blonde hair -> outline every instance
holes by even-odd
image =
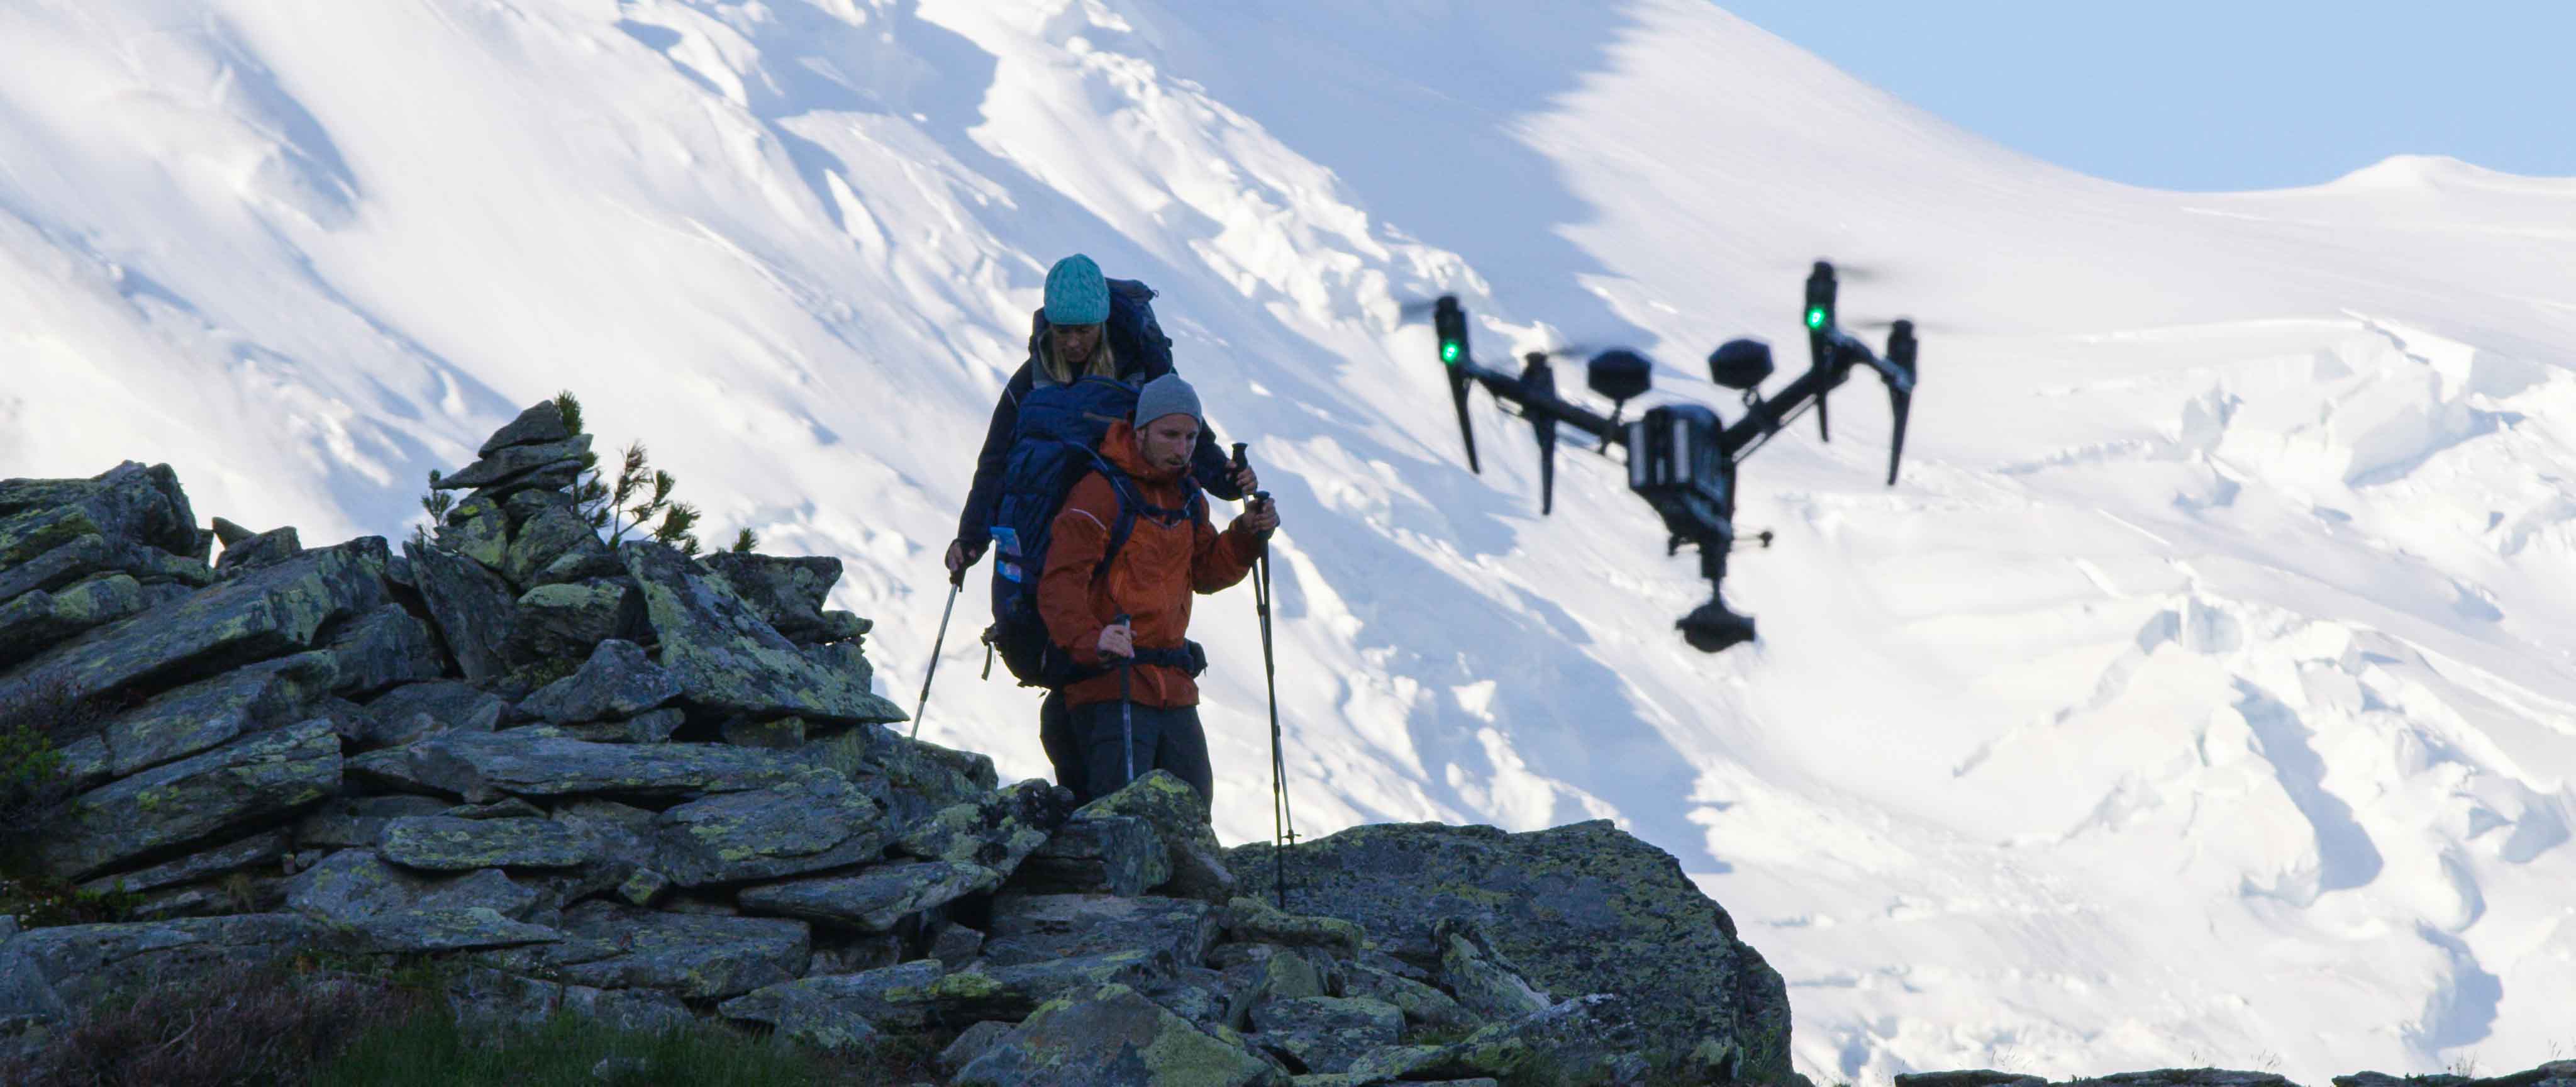
[[[1059,384],[1068,384],[1082,377],[1118,377],[1118,365],[1104,327],[1084,373],[1078,375],[1069,373],[1066,366],[1056,357],[1052,329],[1041,339],[1039,357],[1050,379]]]

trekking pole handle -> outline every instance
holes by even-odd
[[[1238,472],[1248,468],[1248,443],[1237,442],[1232,444],[1232,465]],[[1245,500],[1250,508],[1259,508],[1269,506],[1272,496],[1265,490],[1256,490],[1247,495]],[[1265,541],[1272,533],[1265,531],[1260,535]]]
[[[1249,469],[1248,456],[1248,443],[1234,442],[1232,448],[1231,466],[1238,474]],[[1257,491],[1245,497],[1245,501],[1256,504],[1267,500],[1267,492]]]

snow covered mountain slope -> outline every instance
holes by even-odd
[[[485,0],[408,4],[33,0],[0,8],[0,475],[90,475],[128,456],[178,465],[201,511],[320,539],[407,532],[419,486],[524,403],[573,387],[605,443],[644,439],[720,537],[753,526],[772,552],[840,555],[888,694],[915,693],[944,596],[938,565],[990,401],[1015,359],[1046,263],[1075,250],[1150,282],[1222,435],[1252,441],[1289,522],[1279,541],[1281,695],[1301,830],[1425,818],[1530,828],[1606,815],[1675,853],[1792,981],[1801,1066],[1828,1081],[1978,1064],[2058,1075],[2184,1063],[2276,1068],[2309,1082],[2355,1068],[2521,1067],[2576,1044],[2576,848],[2576,261],[2576,181],[2508,177],[2444,159],[2396,159],[2314,189],[2212,196],[2135,191],[1985,145],[1693,0],[1253,3],[1161,0]],[[1466,473],[1424,328],[1398,324],[1401,301],[1447,289],[1467,295],[1483,349],[1623,341],[1662,359],[1659,394],[1715,401],[1695,359],[1739,333],[1795,345],[1798,281],[1819,254],[1876,272],[1844,288],[1845,314],[1923,318],[1925,375],[1903,484],[1881,488],[1886,412],[1860,382],[1835,401],[1836,443],[1802,428],[1750,462],[1742,520],[1780,542],[1737,563],[1730,598],[1762,619],[1762,643],[1705,658],[1669,627],[1704,591],[1606,462],[1567,452],[1554,518],[1537,518],[1535,459],[1509,419],[1479,403],[1487,474]],[[1202,602],[1221,835],[1267,836],[1266,730],[1251,604],[1241,591]],[[963,599],[923,734],[1043,774],[1026,691],[976,680],[980,577]]]

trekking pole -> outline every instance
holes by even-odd
[[[1122,659],[1120,667],[1121,685],[1122,754],[1125,768],[1125,784],[1135,781],[1132,715],[1133,635],[1130,628],[1131,653]],[[1113,619],[1112,626],[1124,626],[1130,624],[1130,616],[1122,612]]]
[[[934,650],[926,670],[924,685],[913,717],[910,738],[917,739],[923,713],[940,658],[945,633],[949,625],[955,603],[962,588],[964,570],[963,566],[952,572],[952,590],[943,612],[943,617],[934,642]]]
[[[1253,580],[1257,615],[1263,651],[1271,730],[1274,785],[1274,895],[1280,909],[1286,910],[1284,864],[1285,849],[1294,843],[1293,814],[1285,784],[1284,748],[1278,714],[1275,680],[1275,653],[1271,624],[1270,558],[1267,533],[1262,534],[1263,548],[1256,559]],[[1233,444],[1233,464],[1239,470],[1248,469],[1247,443]],[[1266,491],[1255,491],[1251,497],[1254,504],[1266,506],[1272,500]]]

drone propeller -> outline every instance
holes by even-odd
[[[1952,336],[1976,335],[1981,334],[1966,326],[1944,321],[1927,321],[1908,317],[1888,318],[1876,318],[1872,317],[1846,321],[1843,326],[1851,329],[1878,332],[1892,331],[1898,323],[1906,323],[1919,333],[1928,332]]]
[[[1856,264],[1839,261],[1830,261],[1840,281],[1848,283],[1875,283],[1896,281],[1904,277],[1904,273],[1887,265],[1874,263]],[[1796,270],[1800,265],[1784,263],[1765,267],[1776,267],[1781,273]],[[1817,262],[1825,262],[1830,258],[1818,257]]]

